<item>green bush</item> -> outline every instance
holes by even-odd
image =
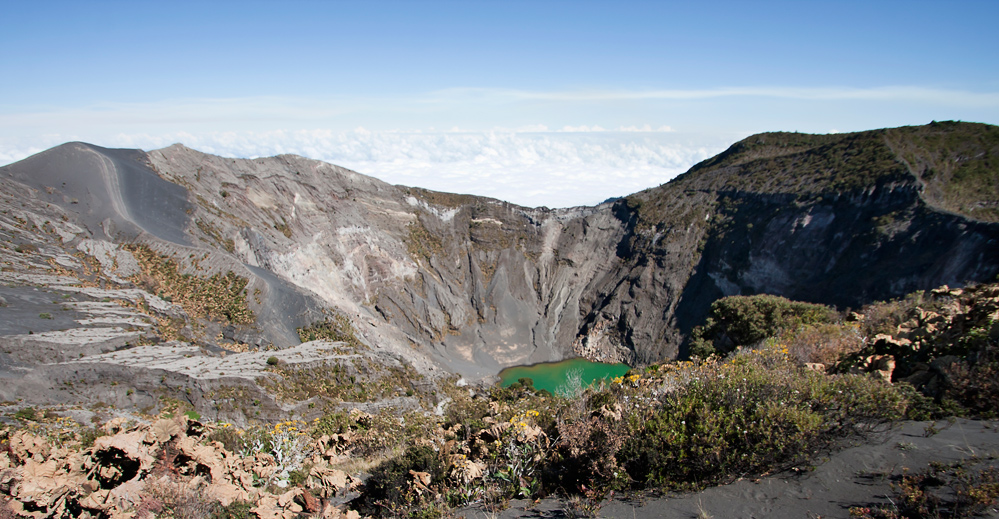
[[[275,356],[271,356],[267,358],[266,362],[268,365],[275,366],[279,363],[279,359]]]
[[[93,446],[94,443],[97,438],[107,435],[106,431],[98,427],[88,427],[79,430],[77,434],[82,448],[87,449]]]
[[[251,511],[256,506],[251,502],[237,500],[226,506],[218,506],[211,514],[211,519],[250,519],[258,516]]]
[[[774,359],[785,353],[766,351],[741,355],[722,365],[713,364],[685,375],[687,382],[667,395],[661,406],[644,419],[637,415],[630,416],[632,433],[618,453],[618,458],[638,487],[680,489],[701,487],[743,475],[777,471],[805,461],[819,448],[847,435],[864,434],[900,417],[904,407],[903,397],[889,385],[866,376],[845,375],[832,377],[798,368],[786,360]]]
[[[363,497],[365,512],[370,513],[381,503],[401,503],[411,498],[408,494],[412,477],[409,471],[429,473],[431,477],[431,483],[442,482],[446,475],[445,467],[437,452],[428,446],[423,445],[411,447],[401,456],[389,460],[374,468],[370,477],[365,484],[366,491]]]
[[[21,409],[14,413],[13,417],[19,420],[26,421],[36,421],[38,418],[38,413],[36,409],[32,407],[27,407]]]
[[[833,322],[838,316],[834,310],[826,306],[789,300],[780,296],[768,295],[755,295],[751,296],[731,296],[715,301],[711,306],[709,315],[704,324],[694,329],[691,337],[690,356],[705,358],[715,353],[725,354],[740,346],[752,345],[788,329],[794,329],[802,325]]]
[[[343,313],[336,311],[323,321],[318,321],[308,326],[297,329],[300,339],[303,343],[317,340],[325,340],[333,342],[344,342],[355,348],[360,348],[362,344],[355,334],[355,331],[349,318]]]
[[[342,411],[335,412],[326,414],[314,422],[310,429],[312,436],[318,438],[324,435],[342,434],[348,432],[354,424],[347,413]]]
[[[210,442],[217,441],[223,444],[228,451],[235,453],[244,452],[246,443],[242,434],[233,427],[226,427],[213,430],[207,437]]]

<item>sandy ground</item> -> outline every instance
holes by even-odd
[[[889,505],[892,476],[923,470],[931,461],[948,462],[978,456],[999,455],[999,421],[979,421],[959,420],[951,424],[942,421],[934,424],[941,432],[927,436],[925,431],[930,422],[908,422],[873,443],[855,446],[833,453],[818,463],[813,471],[797,474],[782,474],[763,478],[756,481],[744,480],[690,494],[611,499],[598,510],[598,517],[639,519],[644,518],[848,518],[851,506]],[[566,517],[564,504],[556,500],[543,500],[528,510],[526,501],[513,501],[509,509],[497,514],[474,508],[462,510],[457,515],[470,519],[517,518],[527,517],[550,518]],[[987,517],[999,517],[999,510],[992,509]]]

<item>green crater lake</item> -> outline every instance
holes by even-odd
[[[532,378],[536,389],[545,389],[555,394],[558,388],[565,385],[569,373],[578,372],[581,378],[582,386],[586,387],[600,379],[622,376],[630,369],[626,364],[620,363],[613,364],[609,363],[593,362],[583,358],[574,358],[556,362],[541,363],[525,366],[517,366],[506,368],[499,373],[502,387],[507,387],[524,377]]]

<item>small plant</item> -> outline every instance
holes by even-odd
[[[995,459],[970,458],[964,461],[947,464],[933,462],[927,469],[915,474],[905,474],[892,487],[895,499],[890,499],[891,504],[874,507],[850,507],[850,516],[863,519],[886,519],[909,518],[916,519],[977,517],[999,504],[999,469],[995,465]]]
[[[266,363],[271,366],[275,366],[279,364],[279,359],[275,356],[271,356],[267,358]]]
[[[297,329],[300,339],[303,343],[318,340],[325,340],[333,342],[344,342],[356,349],[362,346],[361,342],[357,338],[352,324],[349,318],[344,314],[340,312],[333,312],[331,316],[327,317],[324,321],[318,321],[307,327]]]
[[[258,516],[251,511],[254,507],[254,503],[238,500],[226,506],[221,506],[215,509],[211,515],[211,519],[251,519]]]
[[[31,407],[27,407],[21,409],[14,413],[13,418],[23,421],[36,421],[38,418],[38,412],[35,408]]]
[[[78,431],[78,436],[81,443],[81,448],[88,449],[93,446],[96,439],[107,434],[103,429],[96,427],[87,427]]]
[[[53,316],[50,314],[52,313],[40,313],[39,316],[42,319],[53,319]]]

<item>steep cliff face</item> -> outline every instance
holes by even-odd
[[[647,299],[657,292],[672,305],[670,317],[645,329],[653,336],[667,337],[659,351],[650,341],[629,343],[641,360],[682,354],[683,337],[702,320],[711,302],[725,295],[771,293],[798,300],[851,307],[941,285],[993,279],[999,270],[999,228],[991,211],[999,197],[995,189],[999,177],[996,127],[958,123],[936,123],[925,127],[892,129],[841,135],[766,134],[750,137],[670,183],[629,197],[627,203],[637,221],[634,239],[638,257],[631,262],[640,269],[648,256],[669,257],[662,238],[673,234],[672,222],[685,222],[697,239],[696,267],[670,280],[667,286],[640,291]],[[675,209],[689,200],[697,210],[678,219]],[[929,182],[938,182],[935,190],[949,195],[923,196]],[[664,270],[673,276],[682,271],[675,262]],[[626,301],[633,297],[629,294],[611,299]],[[943,199],[949,209],[938,207]],[[656,307],[649,300],[641,306]]]
[[[494,200],[390,185],[328,164],[293,156],[249,161],[217,158],[177,146],[149,153],[152,167],[165,178],[187,187],[195,204],[190,233],[222,263],[227,258],[270,273],[318,296],[324,303],[351,316],[364,339],[409,358],[433,357],[451,370],[477,377],[493,374],[504,366],[559,359],[569,355],[586,310],[579,305],[583,295],[599,284],[616,263],[615,247],[627,234],[626,224],[608,206],[559,210],[529,209]]]
[[[601,206],[552,210],[524,208],[492,199],[395,186],[328,164],[293,156],[246,160],[210,156],[178,145],[144,154],[72,143],[3,169],[3,180],[37,198],[37,219],[71,223],[77,230],[62,238],[60,247],[83,251],[99,250],[124,265],[135,243],[146,245],[193,277],[231,272],[247,280],[246,299],[255,321],[218,324],[206,319],[191,331],[202,344],[237,343],[249,348],[287,348],[299,344],[296,329],[338,313],[349,318],[361,343],[430,374],[440,367],[475,378],[495,374],[501,367],[576,356],[641,363],[683,355],[684,338],[718,296],[764,292],[844,307],[897,296],[913,290],[991,279],[999,272],[999,132],[992,126],[941,122],[934,125],[840,135],[763,134],[747,138],[667,184]]]

